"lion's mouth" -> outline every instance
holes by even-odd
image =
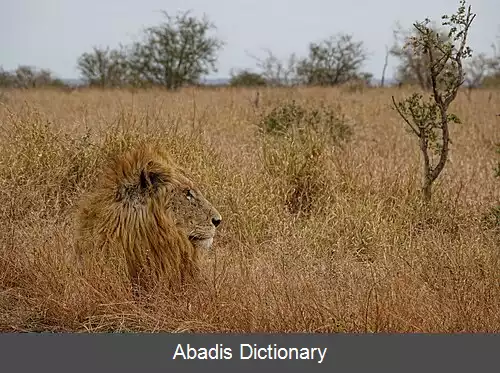
[[[213,241],[213,237],[206,237],[192,236],[188,236],[189,240],[196,246],[206,249],[210,249],[210,248],[212,245]]]

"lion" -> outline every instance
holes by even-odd
[[[150,284],[150,280],[166,282],[168,286],[185,283],[187,280],[195,278],[199,271],[198,260],[200,251],[210,249],[222,217],[183,170],[166,153],[147,145],[142,145],[115,158],[105,167],[95,190],[87,195],[79,205],[77,224],[77,253],[80,260],[87,255],[105,261],[118,258],[121,262],[132,283],[141,286]]]

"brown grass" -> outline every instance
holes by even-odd
[[[0,331],[92,331],[302,332],[500,332],[500,232],[483,222],[483,217],[499,200],[499,180],[492,177],[496,157],[494,144],[500,141],[500,124],[495,105],[500,101],[500,91],[477,91],[469,102],[462,92],[452,107],[464,123],[453,126],[451,158],[435,189],[432,206],[427,210],[419,205],[420,166],[417,145],[390,106],[390,96],[409,94],[403,90],[377,89],[355,92],[343,89],[262,90],[258,109],[253,106],[254,91],[245,89],[185,90],[180,92],[146,91],[142,92],[85,90],[68,93],[46,90],[4,92],[0,108]],[[224,217],[212,252],[203,256],[202,261],[207,281],[181,294],[170,294],[164,288],[139,301],[130,290],[115,278],[114,272],[79,271],[73,261],[74,239],[73,212],[80,195],[93,186],[105,156],[145,140],[164,144],[178,162],[190,169],[204,192]],[[353,127],[353,139],[342,148],[329,148],[303,185],[315,192],[307,200],[310,211],[304,215],[293,214],[287,206],[291,182],[286,170],[287,152],[278,148],[284,169],[269,168],[257,127],[261,114],[289,98],[308,106],[320,103],[341,107]]]

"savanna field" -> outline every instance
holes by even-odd
[[[500,332],[500,223],[490,211],[500,203],[500,179],[493,177],[498,158],[495,144],[500,142],[500,91],[477,90],[469,97],[462,91],[450,108],[463,122],[451,125],[450,160],[434,186],[431,206],[420,203],[421,167],[418,144],[391,105],[391,94],[400,99],[412,93],[410,89],[384,88],[357,90],[341,88],[260,89],[258,98],[254,89],[215,89],[187,88],[176,93],[159,90],[80,90],[69,92],[45,89],[3,91],[0,95],[0,332],[42,331],[109,332],[113,331],[178,332]],[[109,271],[83,271],[74,266],[75,232],[74,212],[84,192],[91,190],[107,157],[142,142],[154,143],[166,148],[177,162],[189,170],[193,179],[223,217],[211,252],[204,253],[201,260],[205,280],[177,294],[161,288],[140,300]],[[326,142],[325,136],[311,135],[303,144],[261,131],[272,110],[293,102],[304,109],[334,114],[346,134],[342,141]],[[328,114],[318,121],[329,124]]]

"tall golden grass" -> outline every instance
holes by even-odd
[[[391,106],[391,95],[401,96],[411,93],[402,89],[368,89],[360,92],[344,89],[261,89],[259,105],[255,105],[254,89],[188,89],[178,92],[109,90],[83,90],[70,93],[50,90],[5,91],[0,99],[0,331],[68,331],[91,332],[127,331],[228,332],[500,332],[500,233],[497,227],[484,221],[485,214],[500,201],[499,190],[500,180],[494,178],[495,143],[500,142],[500,118],[495,116],[500,96],[499,91],[477,91],[469,98],[461,92],[451,108],[464,122],[451,128],[452,144],[449,163],[438,180],[430,207],[419,205],[420,161],[417,143]],[[202,263],[207,280],[180,294],[161,289],[140,301],[109,271],[80,271],[74,264],[74,209],[83,192],[93,187],[101,165],[108,155],[130,147],[142,140],[164,145],[178,162],[189,169],[207,196],[224,217],[212,252],[203,254]],[[259,119],[272,108],[293,99],[308,108],[321,103],[345,112],[354,136],[343,148],[329,147],[310,181],[316,186],[309,215],[292,214],[285,201],[291,184],[286,171],[287,153],[280,154],[284,169],[266,167],[266,155],[258,128]]]

